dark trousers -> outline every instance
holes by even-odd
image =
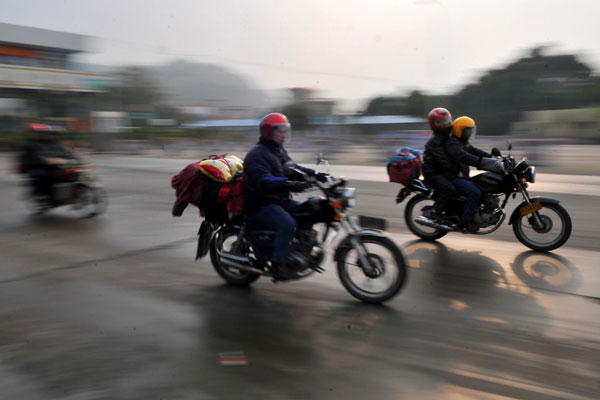
[[[29,171],[29,175],[32,180],[32,183],[34,191],[34,195],[43,195],[51,197],[52,193],[52,186],[55,179],[54,175],[54,171],[48,168],[35,168],[30,170]]]
[[[452,182],[456,188],[457,192],[461,195],[466,197],[466,201],[462,213],[460,217],[463,222],[470,222],[473,218],[480,203],[481,199],[481,192],[473,183],[468,180],[461,178],[455,178]]]
[[[275,231],[275,237],[273,245],[273,251],[271,257],[271,261],[275,263],[283,263],[286,261],[292,239],[296,230],[296,222],[292,217],[289,212],[293,207],[297,205],[297,201],[291,201],[285,208],[279,205],[273,204],[265,206],[255,212],[248,214],[247,218],[250,223],[257,223]]]
[[[425,179],[426,183],[434,188],[436,192],[437,196],[436,201],[433,207],[436,213],[440,215],[442,211],[444,211],[450,198],[456,191],[455,187],[449,179],[442,175],[434,175],[433,177],[429,177]]]

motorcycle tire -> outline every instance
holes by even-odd
[[[73,199],[72,208],[76,215],[82,218],[91,218],[102,213],[106,210],[107,202],[108,202],[106,193],[103,189],[90,186],[82,183],[76,185],[76,197]]]
[[[547,243],[537,242],[528,236],[523,227],[527,224],[530,228],[531,226],[527,221],[524,225],[523,220],[527,218],[526,216],[518,215],[513,222],[513,231],[518,240],[524,245],[533,250],[547,252],[560,247],[569,239],[572,229],[572,221],[567,211],[559,204],[541,200],[542,210],[547,209],[551,210],[559,217],[563,224],[560,234],[553,240]]]
[[[416,195],[411,198],[407,204],[404,211],[404,216],[407,226],[412,233],[424,240],[433,241],[442,238],[449,232],[440,230],[427,231],[432,229],[416,223],[415,220],[416,216],[413,214],[415,210],[422,211],[418,208],[420,203],[422,203],[422,207],[425,207],[425,203],[430,202],[433,204],[433,200],[429,198],[420,195]]]
[[[224,265],[220,262],[219,252],[228,251],[227,244],[236,240],[239,232],[237,228],[231,227],[227,227],[220,230],[213,235],[210,244],[210,257],[213,267],[220,277],[224,279],[228,284],[233,286],[244,287],[249,285],[258,279],[260,275],[255,273],[243,271],[235,268]]]
[[[342,248],[337,260],[337,267],[338,275],[345,289],[354,297],[364,302],[377,304],[382,303],[394,297],[402,288],[406,279],[407,273],[407,269],[405,261],[401,251],[389,238],[383,236],[369,235],[356,236],[360,244],[367,249],[367,258],[378,271],[379,275],[369,277],[359,265],[358,255],[354,258],[350,255],[355,252],[352,246],[346,246]],[[395,269],[396,273],[390,286],[380,291],[371,291],[366,288],[361,288],[354,280],[351,275],[356,275],[360,278],[366,278],[369,286],[380,278],[383,278],[388,270],[389,266],[380,254],[384,252],[380,250],[385,250],[390,256],[391,263]],[[371,246],[383,248],[375,252],[368,251],[372,248]],[[348,270],[348,266],[353,267]]]

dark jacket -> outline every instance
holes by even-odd
[[[258,143],[248,152],[244,160],[244,179],[243,183],[244,191],[244,212],[249,213],[256,211],[265,206],[271,204],[277,204],[282,206],[286,206],[292,198],[286,182],[289,180],[302,180],[300,176],[294,175],[286,177],[284,165],[291,160],[285,149],[281,146],[272,141],[260,138]],[[296,168],[310,175],[315,175],[314,170],[296,165]]]
[[[73,154],[69,151],[56,139],[47,139],[33,138],[28,140],[27,141],[23,149],[24,162],[27,169],[43,168],[47,168],[49,167],[45,160],[47,158],[72,158]]]
[[[437,175],[443,175],[449,178],[455,175],[455,171],[452,171],[455,167],[446,153],[446,144],[448,140],[448,134],[444,134],[435,132],[434,131],[425,145],[423,156],[423,160],[422,173],[426,180]]]
[[[457,137],[451,136],[448,140],[446,146],[446,151],[450,160],[454,165],[451,170],[454,171],[454,177],[468,178],[470,170],[469,166],[479,167],[481,158],[486,157],[492,157],[492,155],[486,152],[458,139]]]

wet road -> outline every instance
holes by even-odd
[[[361,304],[344,291],[330,262],[326,273],[297,282],[276,285],[262,278],[246,291],[225,286],[206,260],[194,263],[195,237],[199,221],[195,208],[188,208],[181,219],[169,216],[174,196],[168,180],[186,161],[103,156],[94,158],[111,198],[107,214],[91,220],[75,220],[59,210],[43,217],[32,217],[18,199],[21,191],[16,177],[2,170],[0,192],[0,255],[0,392],[3,398],[52,399],[358,399],[367,397],[381,399],[464,399],[595,399],[600,391],[600,276],[599,255],[600,217],[596,212],[598,183],[591,177],[566,179],[558,174],[539,179],[540,194],[559,198],[572,215],[574,232],[566,246],[550,254],[530,252],[515,239],[509,226],[485,238],[451,234],[436,243],[419,242],[403,227],[402,208],[392,201],[399,187],[370,171],[341,170],[359,190],[357,213],[390,219],[390,235],[403,249],[411,270],[404,290],[384,307]],[[243,352],[247,366],[224,366],[219,363],[220,353]]]

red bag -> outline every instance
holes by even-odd
[[[388,158],[387,169],[390,183],[391,182],[399,183],[405,186],[409,185],[412,179],[417,179],[421,174],[421,162],[417,151],[400,151],[394,156]]]
[[[242,214],[244,202],[243,201],[243,176],[240,174],[235,176],[231,181],[223,185],[219,191],[218,200],[219,203],[225,203],[230,223],[232,222],[234,217]]]

